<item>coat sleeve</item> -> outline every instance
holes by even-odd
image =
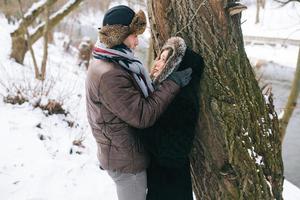
[[[145,128],[153,125],[158,118],[164,111],[177,94],[179,92],[180,88],[177,84],[170,80],[167,80],[162,83],[161,86],[146,98],[143,95],[135,86],[134,83],[129,74],[127,74],[120,70],[112,70],[102,75],[100,82],[100,96],[101,102],[114,114],[122,120],[131,126],[138,128]]]
[[[196,97],[193,97],[194,94],[192,90],[185,87],[176,97],[168,107],[167,109],[157,122],[152,127],[145,129],[139,130],[139,135],[143,144],[147,151],[149,151],[159,165],[167,167],[176,168],[183,167],[188,161],[188,157],[192,147],[195,134],[195,129],[197,121],[199,109],[198,111],[199,105]]]

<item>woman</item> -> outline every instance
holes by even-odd
[[[190,170],[190,164],[188,156],[191,150],[199,111],[199,104],[198,99],[200,78],[204,66],[202,57],[191,50],[187,49],[184,40],[178,37],[174,37],[169,39],[163,47],[159,55],[151,72],[151,76],[155,85],[157,85],[164,80],[175,70],[182,70],[191,67],[193,71],[191,83],[184,87],[169,106],[165,112],[153,126],[147,129],[139,130],[139,139],[146,149],[150,153],[151,161],[149,168],[147,170],[147,185],[148,187],[147,200],[193,200]]]

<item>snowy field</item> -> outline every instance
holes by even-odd
[[[86,199],[93,200],[100,199],[117,200],[114,186],[107,174],[99,169],[96,154],[96,146],[87,122],[85,108],[85,96],[84,91],[85,69],[77,66],[75,55],[65,52],[61,46],[64,39],[63,34],[55,34],[56,45],[49,45],[49,53],[50,57],[48,61],[47,76],[56,82],[48,98],[57,98],[63,100],[65,109],[69,111],[71,115],[50,115],[46,118],[46,113],[40,109],[35,109],[28,103],[17,105],[5,104],[0,100],[0,124],[1,128],[0,135],[0,144],[1,148],[0,155],[0,199],[7,200],[45,200]],[[9,26],[1,14],[0,19],[0,43],[5,46],[0,49],[0,74],[1,80],[4,84],[17,83],[21,84],[34,82],[31,56],[26,54],[24,67],[8,59],[10,47],[10,41],[9,32],[14,28]],[[38,63],[40,63],[42,44],[40,40],[34,47]],[[79,140],[84,142],[79,146],[72,143]],[[5,95],[5,91],[1,86],[0,93]],[[75,122],[72,128],[67,122]]]
[[[85,69],[76,66],[76,56],[64,51],[61,45],[64,39],[64,35],[56,33],[55,38],[55,44],[49,45],[49,55],[47,76],[56,82],[54,90],[42,100],[47,102],[47,98],[58,98],[64,102],[64,107],[71,115],[51,115],[47,117],[45,112],[40,109],[33,108],[29,102],[19,105],[5,104],[0,100],[0,148],[0,199],[7,200],[102,200],[117,200],[116,193],[113,183],[105,172],[101,171],[98,166],[98,161],[96,157],[96,145],[87,123],[85,108],[85,98],[84,89]],[[254,62],[259,59],[267,60],[267,64],[262,67],[260,73],[264,74],[265,81],[274,84],[275,102],[280,112],[280,107],[284,105],[286,92],[296,64],[298,48],[293,46],[281,47],[247,45],[246,50],[251,61]],[[248,19],[243,25],[244,34],[251,35],[265,34],[269,35],[278,34],[277,37],[289,37],[292,31],[293,39],[300,39],[300,16],[293,15],[294,11],[300,13],[300,7],[285,7],[278,11],[262,11],[263,17],[262,25],[255,25]],[[34,83],[31,56],[26,54],[24,67],[7,58],[11,47],[9,33],[14,28],[8,25],[3,15],[0,15],[0,80],[6,84],[17,83]],[[289,200],[300,200],[300,189],[288,181],[284,183],[284,199]],[[273,20],[269,15],[275,16],[287,28],[287,22],[291,22],[290,31],[286,32],[275,24],[267,20]],[[300,128],[294,117],[293,126],[288,129],[287,141],[290,141]],[[37,57],[41,58],[42,41],[38,41],[34,47]],[[252,16],[256,8],[250,7],[245,13],[244,19]],[[285,81],[272,82],[274,76]],[[5,94],[5,90],[0,86],[0,94]],[[82,145],[76,145],[73,141],[82,141]],[[284,163],[291,163],[287,158]],[[280,18],[275,14],[280,12]],[[289,16],[284,17],[287,11]],[[293,166],[298,166],[295,162]],[[279,84],[282,82],[287,84]],[[299,151],[297,157],[299,158]]]

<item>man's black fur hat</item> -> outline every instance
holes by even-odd
[[[141,10],[136,13],[130,8],[128,6],[121,5],[110,8],[105,14],[103,21],[103,26],[99,30],[99,36],[100,42],[104,43],[108,48],[110,48],[117,45],[122,44],[125,39],[131,34],[137,34],[137,35],[141,34],[145,31],[147,22],[146,23],[146,18],[145,13]]]

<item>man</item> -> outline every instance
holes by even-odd
[[[86,90],[87,112],[89,122],[98,147],[98,157],[101,169],[106,170],[116,184],[118,197],[119,200],[145,200],[146,196],[146,169],[149,163],[149,159],[142,146],[140,146],[135,138],[136,128],[145,128],[153,125],[182,87],[186,86],[191,79],[191,69],[179,72],[173,72],[168,79],[163,82],[154,90],[151,80],[148,73],[139,60],[133,56],[133,51],[138,44],[138,35],[144,32],[146,25],[146,17],[142,10],[136,13],[127,6],[117,6],[108,10],[105,15],[103,21],[103,26],[99,31],[99,40],[96,44],[93,53],[94,60],[89,65],[86,81]]]

